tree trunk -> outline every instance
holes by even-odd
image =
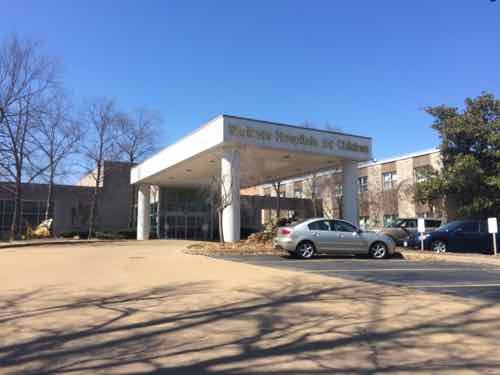
[[[51,169],[49,180],[47,198],[46,203],[45,216],[45,220],[48,220],[49,218],[50,211],[51,205],[53,198],[54,175],[54,174],[52,170]]]
[[[9,239],[12,241],[19,238],[21,226],[22,204],[21,196],[22,196],[20,176],[16,178],[15,187],[14,210],[12,219],[11,228]]]
[[[224,243],[223,225],[222,224],[222,211],[220,210],[218,210],[218,214],[219,230],[219,237],[220,243]]]
[[[89,224],[88,239],[91,239],[92,235],[95,230],[95,226],[97,206],[99,188],[101,177],[101,163],[98,163],[97,170],[96,182],[93,194],[92,201],[91,209],[90,213]]]
[[[280,217],[280,192],[278,192],[277,199],[276,207],[277,213],[277,222],[279,221]]]

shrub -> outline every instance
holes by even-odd
[[[132,228],[128,228],[126,229],[120,230],[117,232],[117,236],[118,235],[125,239],[135,239],[137,238],[137,234],[136,229]]]
[[[117,233],[107,232],[96,232],[96,238],[101,239],[115,240],[118,239],[124,239],[124,237]]]
[[[79,238],[84,239],[88,238],[88,231],[70,231],[66,232],[61,232],[59,235],[59,237],[64,238],[74,238],[75,236],[79,236]],[[94,235],[91,236],[94,237]]]

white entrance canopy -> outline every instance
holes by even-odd
[[[329,169],[340,168],[344,169],[344,216],[352,221],[357,223],[357,162],[372,160],[372,145],[371,138],[336,132],[295,126],[228,115],[219,115],[177,142],[165,148],[131,170],[131,183],[147,186],[156,185],[167,187],[199,187],[210,183],[214,176],[231,177],[233,203],[224,210],[223,222],[225,238],[231,241],[239,240],[239,189],[246,187],[287,179]],[[149,189],[140,188],[139,193],[138,208],[138,237],[147,238],[149,220],[140,206],[141,202],[146,206],[147,198],[140,196]],[[140,228],[139,223],[147,227]]]

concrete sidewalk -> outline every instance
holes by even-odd
[[[500,373],[500,309],[497,304],[374,284],[274,269],[185,254],[181,251],[190,242],[178,241],[150,241],[146,242],[102,243],[76,246],[45,246],[36,250],[18,249],[0,253],[1,272],[0,277],[0,372],[10,373],[175,374],[241,374],[260,373],[285,374],[371,374],[380,373],[403,374],[471,374]]]

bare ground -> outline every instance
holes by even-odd
[[[260,373],[283,374],[500,374],[500,308],[494,303],[426,293],[412,290],[259,267],[185,254],[181,250],[193,243],[180,241],[131,242],[12,249],[0,251],[0,369],[0,373],[185,374],[243,374]]]

